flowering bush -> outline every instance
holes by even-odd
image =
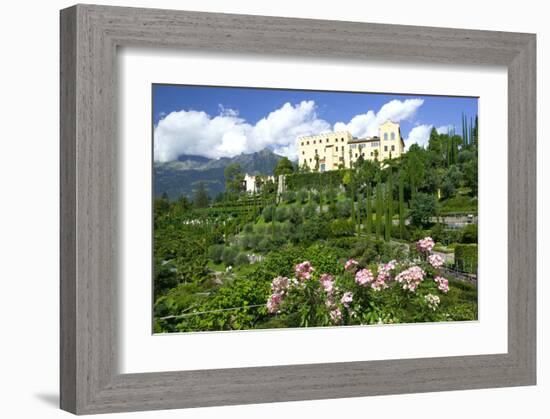
[[[425,237],[416,243],[418,251],[422,253],[430,253],[434,247],[435,243],[431,237]]]
[[[433,254],[428,256],[428,261],[432,267],[436,268],[440,268],[444,263],[444,259],[438,254]]]
[[[288,322],[297,326],[322,326],[346,324],[362,324],[431,321],[445,320],[449,316],[439,311],[442,303],[441,297],[449,292],[449,281],[443,278],[438,270],[443,264],[443,257],[430,253],[435,243],[429,236],[415,243],[422,257],[418,259],[391,260],[387,262],[363,266],[354,259],[347,260],[337,273],[317,272],[311,261],[304,261],[294,266],[295,279],[279,276],[273,279],[271,286],[271,292],[266,305],[268,313],[284,317]]]

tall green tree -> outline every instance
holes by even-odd
[[[383,208],[382,184],[379,177],[376,184],[376,238],[379,239],[382,231],[382,219],[384,211]]]
[[[410,214],[411,223],[416,226],[426,226],[429,224],[431,217],[436,216],[436,201],[434,195],[421,192],[416,194],[411,203]]]
[[[386,188],[386,206],[387,208],[385,218],[385,240],[390,242],[391,238],[392,225],[393,213],[393,176],[392,172],[393,172],[391,165],[389,168],[388,177]]]
[[[368,184],[366,190],[366,232],[369,236],[372,232],[372,224],[373,220],[372,219],[371,190],[371,186],[372,185]]]
[[[283,157],[278,161],[274,171],[275,176],[291,174],[294,172],[294,166],[292,162],[286,157]]]
[[[402,175],[400,172],[399,177],[399,234],[401,239],[405,238],[404,237],[405,219],[404,194],[404,180]]]
[[[194,206],[197,208],[206,208],[209,204],[209,198],[208,193],[204,184],[204,182],[200,182],[194,196]]]
[[[224,169],[224,173],[225,181],[226,191],[231,194],[236,194],[240,193],[243,189],[244,175],[240,164],[236,163],[231,163]]]

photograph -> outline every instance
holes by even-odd
[[[152,88],[153,207],[153,333],[224,331],[256,329],[351,326],[431,322],[477,321],[478,97],[463,97],[232,87],[154,84]]]

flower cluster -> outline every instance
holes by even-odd
[[[280,305],[287,290],[291,284],[291,280],[286,277],[278,276],[272,280],[271,289],[272,293],[269,298],[267,302],[267,308],[268,312],[272,314],[278,312]]]
[[[353,259],[349,259],[348,262],[347,260],[344,267],[346,271],[351,271],[357,268],[358,263],[357,261]]]
[[[345,292],[342,297],[340,302],[345,306],[343,307],[349,308],[350,303],[353,301],[353,293],[348,291],[349,292]]]
[[[278,276],[272,280],[271,289],[274,293],[278,293],[283,294],[289,286],[290,282],[288,278],[286,277]]]
[[[312,267],[311,262],[307,261],[305,261],[295,266],[295,273],[297,278],[302,281],[311,279],[312,274],[314,270],[313,265]]]
[[[440,276],[436,276],[434,279],[434,280],[438,285],[438,289],[444,293],[447,293],[449,290],[448,280]]]
[[[434,311],[437,309],[440,303],[440,299],[439,296],[431,294],[427,294],[424,298],[426,302],[428,305],[428,307]]]
[[[396,262],[397,261],[393,260],[385,264],[380,264],[378,267],[378,272],[376,280],[371,283],[372,289],[376,291],[380,291],[389,287],[387,283],[391,278],[391,272],[396,266]]]
[[[434,240],[430,237],[425,237],[417,242],[417,248],[419,252],[428,254],[433,248],[435,244]]]
[[[334,290],[334,279],[331,275],[327,274],[322,274],[319,280],[325,292],[330,296],[331,296]]]
[[[360,270],[356,272],[355,277],[355,282],[359,285],[364,286],[371,283],[374,279],[374,276],[370,270],[365,268]]]
[[[425,274],[424,270],[417,266],[413,266],[399,273],[394,280],[402,284],[403,288],[408,290],[415,293],[417,287],[424,278]]]
[[[337,324],[341,322],[343,317],[341,310],[337,307],[334,307],[330,312],[330,317],[331,321],[335,324]]]
[[[283,294],[275,293],[273,293],[269,298],[267,302],[267,309],[270,314],[273,314],[279,311],[279,306],[282,300]]]
[[[428,261],[432,267],[437,268],[441,267],[444,263],[444,259],[438,254],[433,254],[429,256],[428,257]]]

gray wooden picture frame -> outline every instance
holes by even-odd
[[[61,318],[60,346],[61,350],[61,409],[79,414],[336,398],[403,393],[531,385],[536,384],[536,154],[536,36],[532,34],[301,19],[84,5],[78,5],[61,11]],[[210,370],[123,374],[116,373],[117,174],[116,75],[116,51],[119,46],[171,48],[252,54],[296,55],[323,58],[384,59],[432,63],[504,65],[508,70],[508,352],[503,354]]]

